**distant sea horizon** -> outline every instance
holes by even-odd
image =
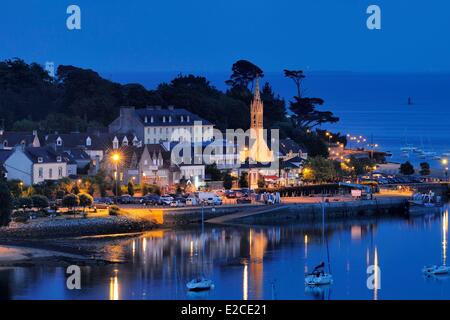
[[[411,161],[416,167],[421,162],[428,162],[433,167],[438,169],[441,165],[438,158],[450,152],[450,72],[416,72],[406,73],[388,72],[314,71],[305,71],[306,77],[303,83],[304,96],[319,97],[325,100],[325,104],[318,109],[331,111],[341,119],[337,124],[323,126],[323,128],[334,132],[366,137],[367,141],[379,144],[379,149],[393,154],[389,161],[396,162]],[[148,89],[155,89],[161,82],[169,82],[181,72],[120,72],[114,73],[106,72],[101,75],[113,81],[121,83],[140,83]],[[282,73],[267,72],[261,83],[268,81],[276,94],[285,99],[287,107],[290,99],[295,95],[296,89],[292,80],[285,78]],[[183,75],[192,74],[205,77],[218,89],[224,91],[228,88],[225,83],[231,72],[182,72]],[[436,155],[423,158],[412,152],[408,157],[400,151],[400,148],[408,145],[414,146]],[[412,104],[408,104],[409,98]]]

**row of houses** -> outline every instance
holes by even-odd
[[[36,184],[48,180],[58,180],[65,177],[77,178],[81,176],[95,175],[102,169],[108,174],[114,174],[123,184],[128,182],[157,184],[163,187],[174,185],[184,178],[201,185],[207,179],[205,167],[209,163],[214,163],[217,168],[238,176],[244,171],[250,172],[255,170],[268,181],[281,181],[285,184],[295,184],[298,180],[299,175],[307,155],[303,148],[290,139],[281,139],[275,155],[278,166],[267,164],[242,162],[242,147],[231,141],[214,139],[214,124],[182,108],[152,106],[139,109],[132,107],[121,107],[119,116],[106,128],[93,128],[86,132],[41,134],[37,132],[11,132],[0,130],[0,172],[8,178],[21,180],[26,185]],[[219,145],[220,153],[215,152],[205,156],[203,152],[212,146],[216,151]],[[110,156],[114,153],[120,154],[120,161],[113,163]],[[177,161],[173,159],[174,153],[181,159]],[[182,153],[176,149],[181,145]]]

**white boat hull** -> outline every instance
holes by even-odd
[[[315,275],[306,275],[305,280],[305,284],[308,286],[318,286],[331,284],[333,283],[333,279],[332,275],[328,274],[324,274],[322,275],[317,276]]]
[[[429,267],[424,267],[422,270],[423,273],[430,275],[440,275],[449,274],[450,272],[450,267],[446,266],[427,266]]]
[[[192,280],[186,284],[187,289],[190,291],[204,291],[212,289],[213,285],[213,283],[211,280],[207,279],[202,279],[200,280],[194,279]]]

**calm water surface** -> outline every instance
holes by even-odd
[[[107,242],[104,248],[110,258],[125,259],[127,263],[104,266],[83,267],[82,291],[70,291],[66,289],[64,269],[55,267],[9,268],[0,270],[0,299],[450,299],[450,277],[427,278],[422,275],[421,269],[424,265],[446,263],[448,227],[448,205],[440,214],[410,219],[402,218],[389,218],[328,222],[326,229],[334,284],[326,288],[314,290],[304,289],[304,273],[326,258],[326,246],[322,244],[321,222],[278,226],[246,226],[206,227],[202,237],[201,227],[186,230],[150,232],[144,237]],[[215,281],[215,288],[211,292],[192,294],[186,292],[185,283],[202,272]],[[381,274],[381,287],[377,290],[368,290],[366,267],[374,264],[379,266]]]

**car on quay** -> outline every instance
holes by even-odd
[[[252,201],[250,197],[246,196],[242,197],[241,197],[236,200],[237,204],[248,204],[252,203]]]
[[[174,199],[173,197],[169,195],[164,195],[166,196],[161,196],[160,199],[159,204],[164,205],[170,205],[171,203]]]
[[[206,205],[222,205],[222,199],[218,196],[212,196],[214,197],[210,197],[203,200],[203,203]]]
[[[181,197],[177,198],[174,199],[174,200],[170,202],[170,206],[173,207],[182,207],[186,206],[186,199]]]
[[[160,196],[155,194],[148,194],[144,196],[140,199],[140,204],[147,205],[156,205],[160,204]]]
[[[120,204],[132,204],[134,201],[133,197],[131,195],[125,194],[126,195],[122,195],[118,197],[117,198],[117,203]]]
[[[196,206],[200,204],[199,200],[195,197],[190,197],[186,198],[186,205],[189,206]]]

